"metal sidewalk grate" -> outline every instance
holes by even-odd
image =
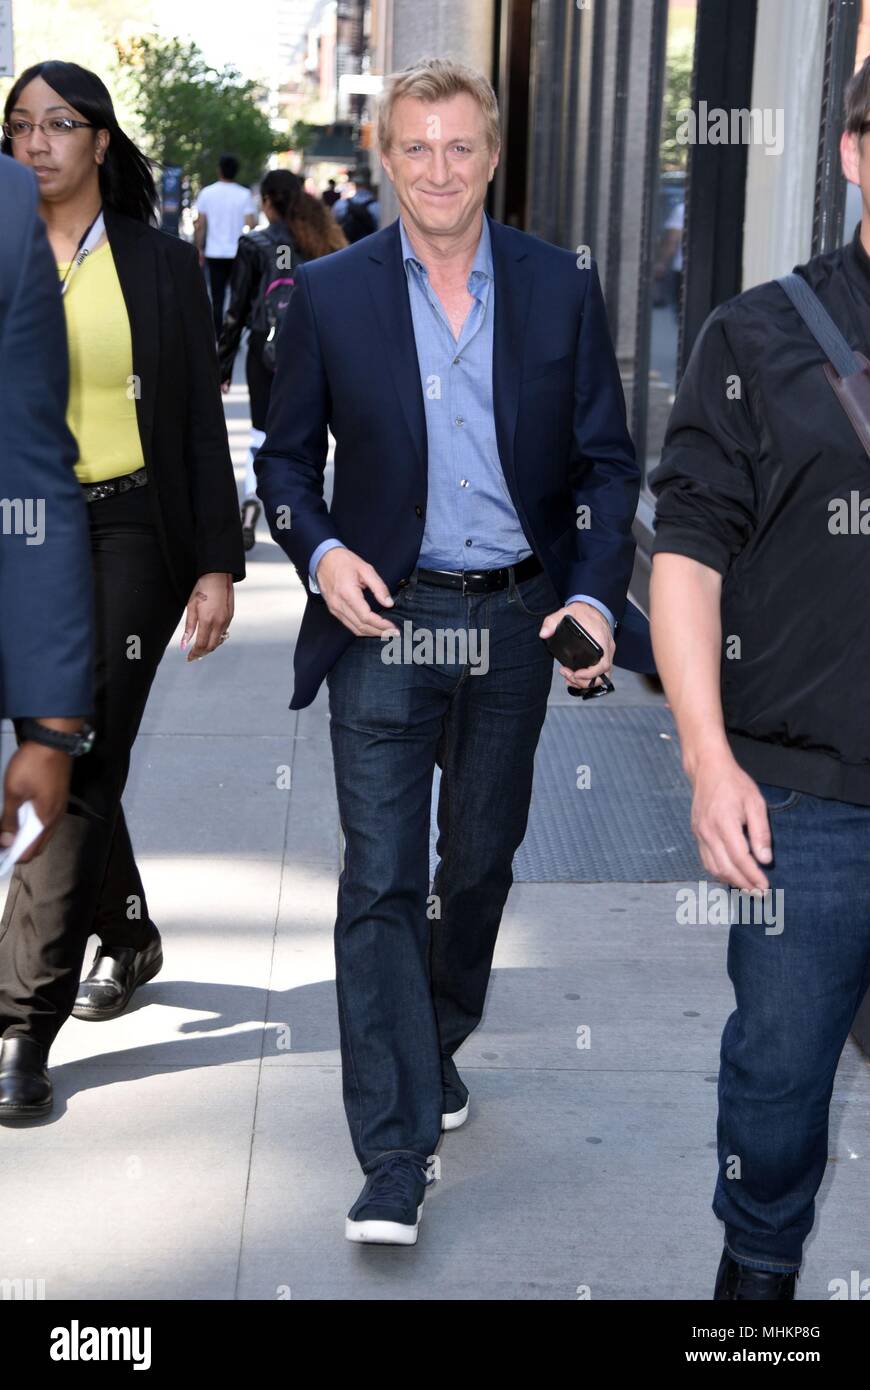
[[[550,706],[537,752],[534,789],[526,837],[514,860],[516,882],[667,882],[697,879],[704,876],[689,824],[691,797],[682,769],[673,719],[667,709],[625,706],[609,709],[602,700],[582,707]],[[434,808],[437,804],[438,776],[436,771],[430,861],[434,873]]]

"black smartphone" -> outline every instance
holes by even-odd
[[[604,655],[603,649],[572,615],[566,614],[551,637],[545,640],[545,644],[555,659],[570,670],[580,670],[596,665]],[[569,694],[587,700],[613,692],[614,688],[608,677],[602,675],[597,678],[598,683],[581,691],[573,687],[568,687]]]
[[[604,655],[603,648],[582,626],[571,614],[565,614],[551,637],[545,640],[545,644],[555,659],[571,671],[580,670],[596,665]]]

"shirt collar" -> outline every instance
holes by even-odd
[[[481,234],[472,264],[469,279],[476,274],[493,279],[493,266],[491,240],[488,218],[484,213]],[[399,217],[399,225],[403,262],[407,266],[409,264],[425,272],[425,268],[419,260],[412,246],[401,217]]]

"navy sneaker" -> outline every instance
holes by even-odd
[[[469,1110],[469,1092],[460,1077],[452,1058],[442,1056],[442,1131],[454,1130],[462,1126],[468,1118]]]
[[[442,1121],[441,1125],[442,1131],[454,1130],[462,1126],[468,1118],[470,1101],[467,1091],[464,1102],[453,1093],[445,1090],[442,1096]]]
[[[402,1152],[389,1155],[367,1177],[362,1192],[348,1213],[345,1230],[346,1238],[354,1242],[408,1245],[416,1244],[425,1188],[428,1184],[426,1168],[410,1154]]]
[[[726,1247],[722,1254],[714,1292],[714,1301],[792,1301],[795,1295],[796,1272],[777,1273],[757,1270],[752,1267],[741,1264],[731,1257]]]

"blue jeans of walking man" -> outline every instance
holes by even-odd
[[[491,594],[467,594],[419,581],[416,570],[387,613],[398,629],[432,634],[431,659],[394,661],[382,638],[357,637],[327,676],[338,805],[346,843],[335,936],[344,1101],[354,1148],[366,1173],[388,1154],[402,1150],[426,1163],[440,1138],[443,1093],[467,1098],[452,1057],[480,1021],[500,919],[512,881],[512,858],[524,835],[531,792],[534,755],[546,710],[554,663],[538,633],[543,616],[559,608],[560,600],[545,573]],[[430,892],[429,855],[431,791],[436,764],[442,769],[438,806],[438,869]],[[469,655],[487,655],[476,667],[439,637],[465,633]]]
[[[775,930],[743,922],[730,927],[728,966],[738,1005],[726,1023],[721,1046],[718,1140],[720,1170],[712,1207],[725,1226],[726,1246],[741,1265],[783,1273],[799,1269],[803,1244],[813,1225],[815,1199],[827,1164],[829,1107],[837,1064],[856,1013],[870,984],[870,911],[867,904],[866,869],[870,844],[870,807],[820,798],[782,787],[759,784],[768,806],[775,860],[767,871],[772,891],[782,890],[782,913]]]

